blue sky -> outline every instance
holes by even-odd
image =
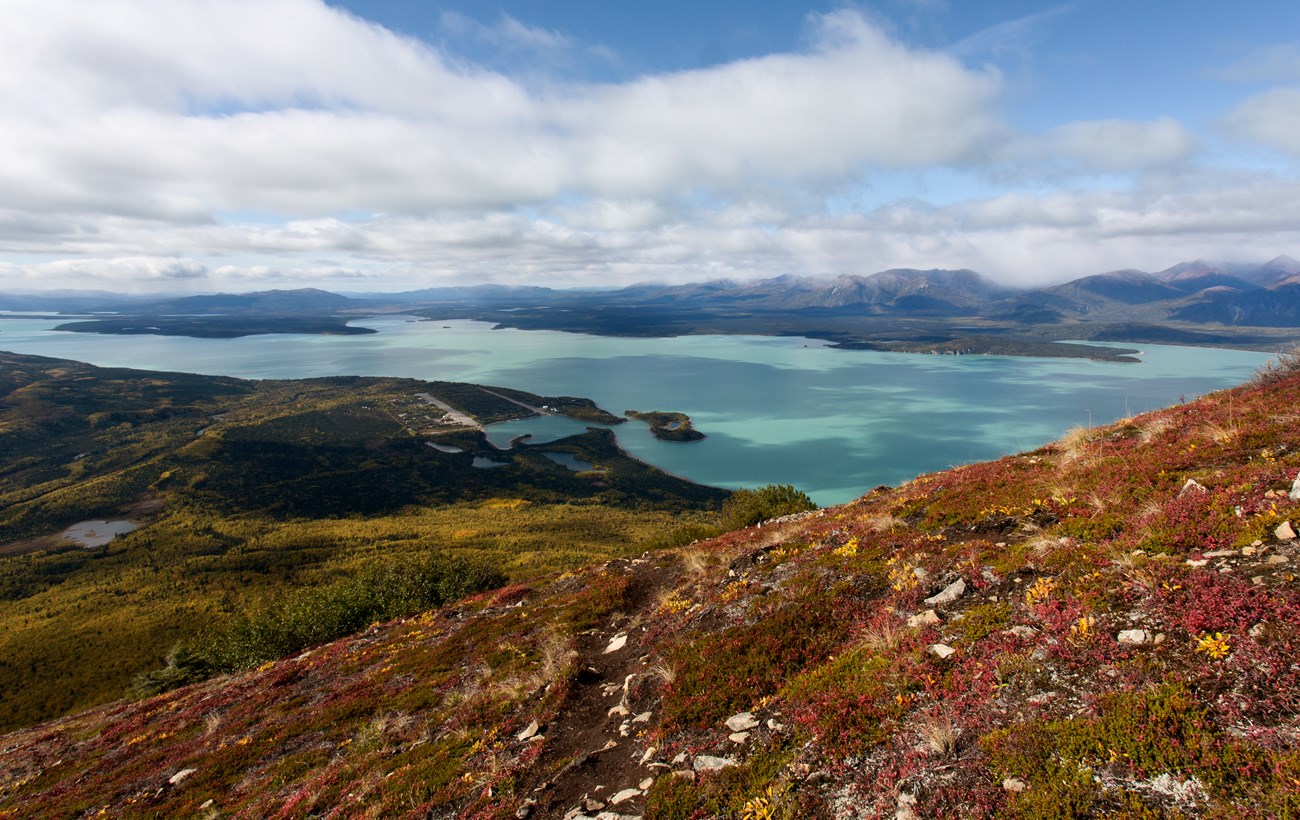
[[[1044,283],[1126,266],[1154,271],[1191,258],[1257,261],[1300,250],[1300,5],[1293,2],[975,2],[896,0],[860,3],[738,2],[429,2],[425,0],[10,0],[0,50],[0,287],[202,291],[314,286],[343,290],[391,290],[483,282],[609,287],[636,281],[868,273],[892,267],[969,267],[1007,283]]]

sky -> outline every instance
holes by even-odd
[[[971,268],[1005,284],[1037,286],[1122,267],[1154,271],[1191,259],[1260,262],[1281,254],[1300,257],[1300,3],[1097,0],[1051,3],[1010,0],[876,0],[872,2],[523,0],[7,0],[0,35],[0,290],[91,289],[133,292],[204,292],[309,287],[355,292],[491,283],[579,287],[800,275],[868,274],[893,267]]]

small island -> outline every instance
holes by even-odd
[[[644,421],[648,424],[653,435],[663,441],[686,442],[697,441],[706,437],[694,429],[690,417],[682,413],[661,411],[641,412],[629,410],[624,413],[630,418]]]

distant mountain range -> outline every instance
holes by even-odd
[[[753,281],[722,280],[678,285],[643,283],[613,290],[557,289],[533,286],[486,285],[431,288],[398,293],[342,295],[316,289],[306,289],[162,298],[130,297],[99,292],[54,291],[42,294],[0,294],[0,310],[78,312],[99,311],[135,315],[213,316],[340,315],[378,310],[421,309],[427,316],[446,308],[451,316],[470,310],[538,309],[552,307],[590,311],[692,311],[736,313],[945,318],[970,317],[1021,326],[1040,326],[1078,322],[1155,324],[1183,323],[1272,328],[1300,328],[1300,261],[1281,255],[1262,264],[1191,261],[1152,273],[1128,269],[1090,275],[1063,284],[1031,289],[1002,286],[972,270],[892,269],[872,274],[825,277],[788,275]]]

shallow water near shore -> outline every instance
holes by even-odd
[[[0,319],[0,349],[114,366],[255,378],[301,378],[332,375],[398,376],[507,386],[540,394],[586,396],[611,412],[663,410],[685,412],[707,439],[691,443],[659,442],[644,423],[631,421],[613,428],[623,449],[645,461],[692,480],[733,488],[771,483],[793,483],[823,505],[848,501],[881,484],[896,484],[922,473],[1038,447],[1073,426],[1101,424],[1243,382],[1270,356],[1256,352],[1133,344],[1142,351],[1140,364],[990,356],[936,356],[833,349],[816,340],[789,337],[691,336],[660,339],[600,337],[549,331],[495,330],[487,323],[461,320],[414,321],[409,317],[381,317],[352,323],[380,331],[366,336],[268,335],[228,339],[77,334],[51,330],[63,320],[12,318]],[[487,433],[502,448],[517,436],[532,433],[531,444],[585,430],[587,423],[549,416],[491,426]]]

